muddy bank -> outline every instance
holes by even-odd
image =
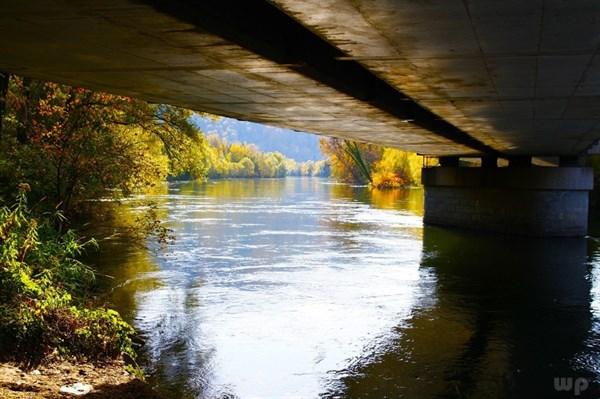
[[[145,398],[150,399],[162,399],[149,385],[124,371],[122,363],[117,362],[100,366],[96,366],[89,364],[77,364],[62,362],[39,367],[35,370],[25,371],[10,363],[0,363],[0,398],[7,399],[60,399],[76,397],[58,392],[61,386],[79,382],[92,385],[94,390],[84,396],[85,398],[106,399],[110,398],[131,399]]]

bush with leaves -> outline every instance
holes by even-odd
[[[368,184],[373,188],[382,189],[398,188],[420,184],[421,169],[423,161],[422,157],[416,154],[398,149],[334,138],[323,138],[320,142],[322,152],[327,156],[331,166],[331,174],[338,180],[351,183]]]
[[[30,197],[32,201],[41,201],[48,210],[56,207],[72,218],[87,200],[105,196],[118,197],[136,192],[143,192],[164,181],[168,175],[177,176],[185,172],[195,178],[204,179],[208,171],[208,145],[202,133],[189,121],[193,111],[167,105],[149,103],[141,100],[48,82],[38,81],[13,75],[10,79],[6,100],[6,109],[0,133],[0,197],[13,198],[19,182],[28,182],[31,187]]]
[[[84,360],[98,361],[118,358],[123,355],[135,356],[132,346],[133,329],[113,310],[102,307],[91,309],[85,306],[86,294],[94,280],[94,271],[76,259],[86,246],[96,245],[94,241],[80,242],[73,231],[60,235],[54,227],[60,218],[59,214],[51,215],[39,220],[33,216],[27,206],[25,191],[28,187],[22,187],[14,206],[0,208],[0,352],[4,357],[23,362],[31,367],[51,355],[68,356]]]

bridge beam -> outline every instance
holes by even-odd
[[[532,157],[530,156],[512,156],[514,157],[509,157],[509,166],[512,167],[528,167],[532,166]]]
[[[445,166],[423,169],[422,180],[425,190],[425,209],[424,222],[428,224],[462,228],[515,235],[540,236],[581,236],[587,234],[589,193],[593,187],[593,173],[590,168],[580,167],[525,167],[519,166],[496,168],[483,167],[479,168],[467,167]]]
[[[498,165],[498,158],[494,156],[485,156],[481,158],[481,166],[484,168],[496,168]]]

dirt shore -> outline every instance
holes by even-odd
[[[63,362],[38,367],[33,370],[25,371],[10,363],[0,363],[0,398],[7,399],[57,399],[74,398],[75,396],[60,393],[61,386],[79,382],[92,385],[94,390],[82,397],[100,399],[116,398],[123,399],[163,399],[147,384],[124,371],[123,364],[119,362],[98,366],[87,364],[79,364]]]

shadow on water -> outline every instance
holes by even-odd
[[[335,184],[321,179],[267,179],[174,184],[153,198],[177,234],[177,242],[161,252],[129,245],[126,239],[106,242],[95,265],[113,277],[110,300],[146,337],[143,357],[153,385],[171,398],[298,397],[351,398],[468,398],[573,397],[573,391],[559,392],[554,388],[554,377],[586,378],[590,385],[579,397],[598,397],[600,369],[600,253],[598,239],[532,239],[491,236],[422,226],[422,190],[380,191]]]
[[[589,356],[598,350],[590,305],[592,281],[588,259],[588,244],[592,254],[598,245],[583,238],[567,239],[529,239],[487,236],[432,227],[424,227],[422,269],[432,275],[434,298],[431,305],[415,309],[408,323],[397,328],[396,336],[376,353],[369,354],[338,374],[340,378],[323,397],[375,398],[391,397],[448,398],[571,397],[573,392],[556,391],[554,377],[586,378],[590,386],[579,397],[597,397],[600,392],[596,379],[598,375],[597,357]]]

